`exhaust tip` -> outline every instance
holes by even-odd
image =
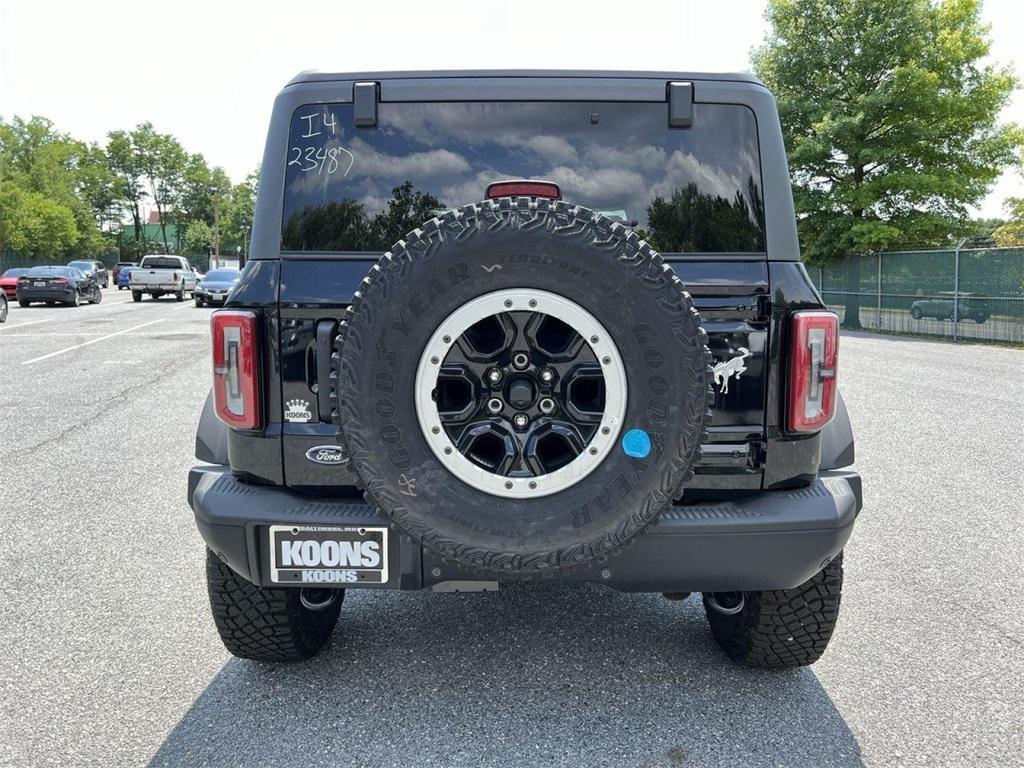
[[[334,604],[338,597],[338,591],[329,589],[318,588],[300,589],[299,597],[302,606],[311,611],[322,611]]]
[[[745,605],[745,597],[743,592],[717,592],[713,593],[705,593],[704,598],[708,605],[717,612],[724,615],[734,615],[740,613],[743,609]]]

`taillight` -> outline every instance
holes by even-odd
[[[562,199],[559,185],[552,182],[520,180],[514,181],[500,181],[489,184],[486,190],[486,199],[510,196],[520,196],[543,197],[558,200]]]
[[[64,285],[68,285],[69,281],[67,279],[63,278],[56,278],[52,281],[58,284]]]
[[[787,425],[790,432],[811,432],[820,430],[831,420],[835,412],[837,387],[838,337],[838,318],[835,313],[824,311],[805,311],[794,313],[791,317],[791,337],[789,371],[789,391]]]
[[[222,310],[214,313],[211,318],[211,327],[213,339],[213,373],[215,408],[217,416],[229,426],[241,429],[255,429],[261,427],[261,412],[258,383],[258,363],[256,321],[256,314],[250,311]]]
[[[177,282],[178,280],[178,274],[177,272],[173,272],[172,277],[172,282]]]

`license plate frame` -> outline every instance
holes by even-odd
[[[270,581],[275,584],[312,587],[382,585],[388,582],[388,527],[370,526],[271,525],[268,529],[268,543],[270,558]],[[377,547],[363,547],[368,542],[376,543]]]

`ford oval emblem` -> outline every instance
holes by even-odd
[[[343,450],[340,446],[334,445],[321,445],[312,447],[306,451],[305,456],[311,462],[323,465],[337,465],[347,463],[348,459],[344,454]]]

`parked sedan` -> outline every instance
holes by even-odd
[[[102,262],[89,260],[78,260],[69,262],[68,267],[76,268],[85,274],[93,276],[98,284],[105,288],[109,286],[109,275],[105,266]]]
[[[30,268],[13,268],[5,271],[0,278],[0,292],[4,293],[8,299],[16,299],[16,290],[17,278],[27,273]]]
[[[208,272],[197,286],[194,293],[195,307],[201,307],[207,304],[223,304],[230,290],[236,285],[240,278],[240,271],[235,269],[216,269]]]
[[[17,287],[17,299],[21,307],[27,307],[34,302],[59,303],[77,306],[83,301],[96,304],[102,300],[102,293],[95,277],[84,273],[74,267],[40,266],[31,269],[24,275],[18,278]]]
[[[121,273],[128,267],[133,267],[138,265],[134,262],[121,261],[116,263],[112,269],[111,280],[113,284],[117,285],[119,290],[123,289],[120,279]],[[127,282],[125,282],[124,287],[127,287]]]

